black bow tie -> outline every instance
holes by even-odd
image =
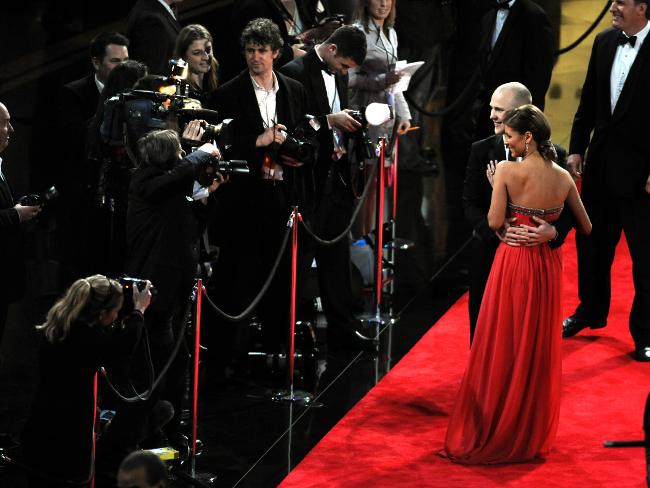
[[[494,9],[501,10],[501,9],[506,10],[510,9],[509,1],[501,3],[502,2],[495,2],[495,4],[493,6]]]
[[[618,40],[618,44],[623,46],[627,43],[629,42],[629,44],[634,48],[637,38],[636,36],[628,36],[622,32],[620,32],[619,35]]]
[[[332,72],[327,64],[319,59],[319,66],[321,70],[330,75],[331,75],[335,74]]]

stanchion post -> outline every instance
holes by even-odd
[[[398,182],[398,168],[399,146],[399,131],[395,131],[395,139],[391,162],[392,182],[392,211],[389,219],[391,223],[391,243],[393,244],[389,249],[389,261],[393,267],[393,278],[390,282],[389,287],[389,293],[393,296],[395,289],[395,279],[396,249],[396,240],[397,236],[396,229],[397,200]],[[391,309],[390,314],[392,317],[392,305],[393,301],[391,299]]]
[[[381,306],[383,282],[383,231],[384,209],[385,175],[384,162],[385,164],[385,152],[386,140],[383,136],[379,141],[379,156],[377,176],[376,203],[376,210],[375,214],[376,218],[375,226],[376,236],[375,248],[376,252],[375,285],[375,311],[376,317],[379,321],[381,314]]]
[[[393,185],[392,194],[392,213],[391,217],[393,224],[396,220],[397,206],[397,193],[398,185],[397,187],[398,177],[398,166],[399,144],[399,130],[395,135],[395,140],[393,152],[392,157],[392,162],[391,166],[392,172],[392,187]],[[394,224],[393,227],[393,234],[395,234],[394,230]],[[391,236],[395,239],[395,235]]]
[[[93,378],[93,421],[92,436],[91,455],[90,478],[90,488],[94,488],[95,484],[95,466],[96,460],[97,438],[97,419],[98,397],[98,372],[96,371]]]
[[[295,343],[296,305],[297,283],[297,266],[298,244],[298,225],[302,218],[297,206],[293,206],[293,209],[289,221],[287,225],[291,227],[292,232],[291,263],[291,278],[290,313],[289,336],[287,356],[288,391],[278,393],[273,396],[273,400],[280,401],[287,401],[310,406],[313,396],[306,392],[294,392]]]
[[[202,279],[197,279],[195,296],[196,298],[195,319],[194,342],[193,367],[192,417],[191,447],[190,454],[190,473],[192,477],[196,476],[195,464],[196,460],[197,429],[198,425],[198,395],[199,371],[200,349],[201,313],[202,295],[204,291]]]
[[[296,301],[297,287],[297,262],[298,240],[298,222],[302,219],[297,206],[294,205],[291,218],[292,231],[291,262],[291,285],[290,308],[289,346],[287,355],[288,363],[288,376],[289,394],[293,397],[294,389],[295,348]]]

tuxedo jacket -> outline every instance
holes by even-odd
[[[483,55],[484,100],[488,103],[494,90],[502,84],[515,81],[523,83],[531,92],[533,104],[543,110],[546,92],[549,86],[554,62],[554,42],[550,20],[542,8],[531,0],[517,0],[511,8],[496,43],[493,48],[490,47],[491,37],[496,18],[496,10],[492,9],[485,14],[482,21]]]
[[[180,23],[156,0],[138,0],[131,10],[127,19],[126,34],[130,41],[129,50],[129,57],[147,64],[149,73],[166,75],[170,73],[169,61],[173,56],[176,39],[181,29]]]
[[[320,129],[316,132],[318,143],[318,159],[315,169],[315,178],[317,197],[321,196],[327,177],[334,177],[333,172],[338,173],[348,185],[349,181],[349,171],[347,157],[342,158],[335,163],[331,157],[334,151],[333,136],[333,131],[328,128],[326,116],[333,112],[330,104],[322,74],[323,64],[318,57],[315,50],[311,50],[305,56],[295,59],[281,68],[281,72],[298,81],[303,85],[308,96],[308,104],[307,109],[308,113],[317,117],[321,125]],[[335,81],[341,110],[349,108],[347,75],[343,76],[335,73]]]
[[[88,168],[86,150],[86,139],[89,125],[96,111],[100,94],[94,79],[94,72],[81,79],[65,84],[61,91],[60,132],[64,156],[61,160],[62,166],[57,172],[56,184],[64,196],[73,200],[81,197],[87,189],[89,183],[88,178]]]
[[[64,115],[68,121],[82,121],[84,125],[93,117],[96,111],[100,94],[95,79],[95,74],[93,73],[83,78],[76,80],[64,85],[62,92]]]
[[[495,247],[500,241],[488,225],[487,216],[491,204],[492,188],[486,176],[486,165],[492,160],[503,161],[506,156],[502,135],[494,135],[485,139],[473,143],[468,161],[463,191],[463,204],[466,218],[472,227],[475,233],[482,241]],[[553,224],[558,232],[557,238],[549,242],[550,247],[556,247],[561,245],[572,226],[573,221],[570,209],[565,209],[558,220]],[[558,155],[557,164],[565,168],[566,151],[558,146],[554,146]]]
[[[21,297],[24,289],[25,271],[23,253],[23,233],[17,211],[12,207],[15,205],[9,184],[0,177],[0,269],[2,269],[2,278],[0,282],[0,303],[10,303]]]
[[[594,41],[580,101],[573,123],[570,142],[570,154],[587,154],[582,188],[583,196],[588,199],[592,193],[596,199],[600,190],[606,189],[616,196],[631,197],[643,193],[646,181],[650,172],[650,147],[648,143],[648,115],[650,111],[650,98],[647,93],[650,82],[650,38],[646,37],[629,72],[613,113],[610,100],[610,76],[620,30],[610,28],[597,35]]]

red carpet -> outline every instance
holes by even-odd
[[[613,449],[602,447],[604,440],[642,439],[642,422],[645,400],[650,388],[650,363],[637,363],[632,358],[633,343],[628,331],[627,320],[632,298],[631,263],[626,245],[622,243],[618,249],[612,277],[613,298],[608,328],[584,332],[563,342],[563,392],[560,422],[555,449],[545,462],[485,467],[455,465],[435,454],[443,445],[448,416],[467,361],[468,330],[467,295],[461,298],[377,386],[366,395],[321,441],[281,484],[282,488],[395,486],[460,487],[573,487],[578,486],[645,487],[645,457],[642,448]],[[577,302],[577,277],[573,234],[564,247],[564,314],[571,314]]]

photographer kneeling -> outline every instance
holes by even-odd
[[[132,176],[130,185],[126,227],[127,243],[126,273],[150,280],[156,284],[157,296],[145,315],[145,324],[148,334],[155,375],[157,378],[165,366],[172,358],[177,341],[184,341],[180,334],[187,316],[190,296],[197,270],[199,240],[202,216],[208,211],[207,200],[194,201],[191,197],[195,180],[202,181],[214,158],[220,156],[216,146],[206,143],[186,157],[177,132],[168,129],[152,131],[140,138],[137,145],[139,166]],[[103,450],[112,446],[116,449],[133,447],[143,439],[138,439],[138,428],[154,416],[153,408],[160,399],[168,400],[174,408],[174,417],[165,426],[166,439],[162,436],[145,441],[153,447],[170,444],[178,447],[186,442],[179,430],[188,354],[185,344],[181,347],[159,385],[147,401],[121,405],[104,440]],[[183,135],[184,139],[200,139],[199,120],[188,123]],[[224,180],[216,172],[207,183],[205,194],[212,194]]]
[[[90,474],[91,449],[94,412],[93,377],[99,367],[125,363],[139,340],[143,323],[143,315],[151,300],[150,283],[142,290],[133,289],[133,311],[117,323],[118,314],[123,305],[123,288],[121,284],[102,275],[94,275],[74,282],[65,294],[48,312],[46,322],[37,328],[44,338],[39,352],[39,382],[29,418],[23,430],[22,443],[25,462],[43,475],[60,480],[42,479],[34,474],[30,486],[46,487],[63,485],[61,479],[78,481],[87,480]]]

